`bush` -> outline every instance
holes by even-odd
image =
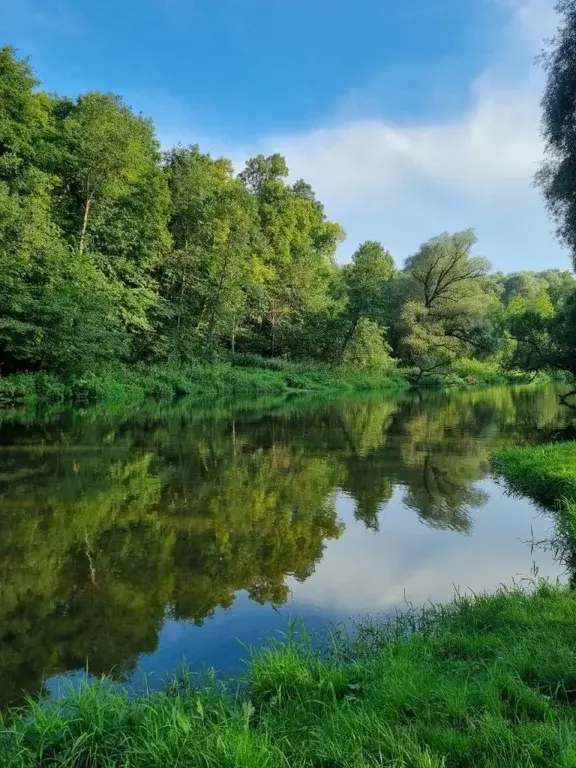
[[[285,359],[277,357],[273,358],[268,358],[254,354],[243,353],[231,355],[228,359],[230,364],[235,367],[252,368],[258,368],[275,371],[290,371],[301,370],[305,367],[301,365]]]
[[[69,397],[69,390],[66,384],[55,376],[43,373],[30,374],[24,373],[0,378],[0,405],[14,405],[21,404],[34,405],[41,402],[49,403],[64,402]]]
[[[353,337],[347,346],[343,361],[344,367],[354,370],[370,373],[388,373],[394,370],[395,362],[391,357],[391,348],[385,338],[385,330],[370,320],[362,319],[358,323]]]

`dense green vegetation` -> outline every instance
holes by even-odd
[[[498,451],[494,458],[494,465],[499,474],[504,477],[508,486],[513,493],[529,497],[546,509],[552,511],[555,516],[555,533],[553,539],[548,543],[567,566],[572,586],[576,586],[576,441],[543,444],[539,446],[512,447]]]
[[[0,531],[0,708],[21,701],[22,691],[41,694],[45,678],[88,665],[93,675],[110,674],[122,682],[129,679],[141,655],[155,651],[166,616],[200,625],[221,608],[231,608],[242,590],[256,603],[280,605],[288,601],[290,579],[306,582],[322,558],[325,547],[344,533],[336,497],[344,495],[353,503],[352,513],[361,526],[375,533],[385,524],[394,489],[401,489],[403,505],[427,527],[467,534],[473,533],[476,514],[489,502],[480,482],[489,474],[491,454],[503,447],[575,432],[576,414],[559,404],[555,388],[506,387],[455,392],[435,391],[392,398],[367,394],[323,401],[319,395],[296,398],[292,403],[239,413],[238,405],[211,407],[206,413],[188,400],[164,406],[76,409],[34,420],[28,410],[3,411],[1,420]]]
[[[511,372],[560,369],[572,372],[575,278],[557,270],[511,275],[491,274],[489,262],[477,256],[473,230],[432,237],[399,268],[380,242],[360,243],[349,264],[339,266],[334,255],[344,236],[341,226],[329,220],[309,184],[289,181],[286,161],[279,155],[253,157],[237,175],[227,159],[210,157],[195,146],[160,150],[151,122],[132,111],[117,95],[89,92],[72,99],[42,92],[29,63],[8,47],[0,49],[0,397],[4,401],[116,398],[127,389],[131,399],[226,391],[230,394],[341,387],[348,372],[363,373],[381,382],[400,368],[405,377],[418,383],[500,381]],[[248,365],[259,369],[251,374],[236,369]]]
[[[408,387],[407,380],[395,371],[385,375],[354,370],[319,368],[312,369],[279,360],[255,359],[251,356],[240,360],[237,355],[237,364],[185,365],[120,366],[100,373],[88,372],[81,377],[66,381],[48,374],[15,374],[0,380],[0,405],[22,404],[33,405],[64,402],[85,405],[103,400],[109,405],[116,404],[127,407],[151,401],[168,401],[188,396],[198,399],[233,397],[239,399],[289,395],[293,393],[316,392],[359,392],[367,390],[402,390]],[[495,383],[488,374],[474,383]],[[522,380],[522,376],[508,376],[506,380],[515,381]],[[503,377],[497,376],[495,381],[502,384]]]
[[[545,371],[576,376],[576,278],[555,269],[502,276],[477,254],[473,230],[433,236],[399,267],[380,242],[362,242],[344,267],[334,257],[344,235],[303,180],[292,182],[281,155],[252,157],[238,175],[229,161],[182,145],[161,153],[151,122],[133,112],[117,95],[89,92],[72,99],[42,92],[29,63],[5,47],[0,57],[0,401],[94,401],[110,396],[134,402],[191,395],[282,395],[298,390],[355,390],[415,383],[496,383]],[[316,408],[312,420],[276,422],[272,412],[245,432],[233,418],[224,425],[176,412],[170,426],[144,409],[131,421],[68,417],[34,424],[3,453],[0,530],[0,670],[4,703],[18,698],[22,689],[41,694],[44,676],[85,665],[125,681],[140,653],[153,651],[166,615],[201,622],[244,590],[256,602],[280,604],[288,598],[287,576],[303,581],[313,572],[327,541],[342,535],[333,492],[339,488],[353,500],[355,517],[374,531],[396,484],[406,505],[432,526],[466,532],[473,526],[469,511],[486,503],[486,494],[474,484],[487,473],[492,452],[512,488],[556,509],[573,545],[576,504],[576,444],[500,450],[528,435],[550,441],[569,428],[552,392],[544,404],[510,388],[492,392],[490,402],[472,391],[456,404],[439,395],[420,402],[361,401]],[[340,638],[322,651],[301,637],[255,654],[240,685],[181,679],[167,690],[131,698],[108,680],[59,700],[9,712],[0,723],[0,759],[7,768],[217,766],[314,766],[318,768],[508,766],[573,766],[576,762],[576,592],[538,582],[532,592],[504,589],[491,596],[461,597],[448,606],[409,611],[393,622],[365,621],[352,641]],[[560,0],[561,27],[544,56],[548,80],[543,102],[547,158],[537,178],[562,238],[576,254],[576,76],[576,1]],[[9,431],[21,416],[7,413],[2,428]],[[517,411],[523,397],[534,407]]]
[[[562,510],[576,515],[576,442],[563,442],[539,446],[512,448],[497,453],[495,458],[496,466],[513,490],[521,494],[529,496],[548,507]]]
[[[72,692],[63,702],[12,713],[3,725],[0,744],[1,763],[7,768],[66,765],[71,768],[124,766],[154,768],[189,766],[234,766],[238,768],[302,768],[312,766],[426,768],[454,768],[458,766],[528,768],[573,765],[576,754],[574,692],[576,676],[576,592],[540,583],[531,595],[519,590],[499,592],[493,596],[459,597],[452,605],[409,612],[390,623],[366,622],[352,642],[337,641],[323,654],[296,636],[289,643],[271,646],[252,657],[242,688],[204,684],[196,689],[193,679],[183,679],[167,691],[134,698],[105,684]]]

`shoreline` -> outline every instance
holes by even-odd
[[[461,765],[520,768],[569,764],[574,753],[575,697],[576,592],[541,581],[532,583],[532,591],[504,587],[493,595],[457,596],[453,603],[405,612],[389,623],[373,619],[361,623],[354,639],[340,639],[324,650],[313,649],[312,639],[290,627],[287,643],[273,643],[252,655],[244,679],[224,685],[209,679],[198,684],[193,677],[175,683],[164,691],[131,696],[106,681],[84,686],[51,703],[33,702],[26,708],[9,711],[0,722],[0,755],[5,768],[28,768],[66,763],[70,768],[110,766],[236,766],[240,768],[387,765],[427,768]]]
[[[499,451],[492,460],[496,471],[505,481],[507,486],[512,493],[529,498],[545,510],[551,512],[554,518],[557,532],[555,544],[571,567],[576,569],[576,440],[532,446],[525,446]]]
[[[552,383],[554,379],[544,374],[534,380],[519,372],[495,373],[491,370],[466,377],[456,370],[441,379],[434,378],[414,386],[404,372],[364,373],[348,369],[313,369],[289,364],[281,360],[269,360],[264,368],[255,365],[237,366],[221,363],[211,365],[181,366],[174,365],[122,367],[91,374],[74,379],[63,379],[48,373],[24,373],[0,377],[0,409],[61,404],[81,407],[97,403],[136,406],[150,402],[169,403],[184,398],[192,398],[204,401],[226,398],[249,398],[317,393],[335,394],[374,391],[402,392],[411,389],[445,389]]]
[[[358,632],[349,638],[339,635],[319,646],[298,621],[288,625],[285,642],[270,641],[259,651],[249,652],[245,676],[220,682],[208,675],[186,674],[163,690],[133,694],[106,677],[74,689],[55,700],[32,699],[25,707],[8,709],[0,719],[0,762],[8,768],[66,765],[70,768],[109,768],[118,764],[141,768],[187,765],[283,768],[361,768],[379,765],[424,768],[446,768],[461,765],[521,768],[571,764],[575,749],[576,715],[576,664],[573,650],[576,643],[576,590],[534,578],[521,587],[500,588],[491,594],[458,595],[451,602],[407,610],[393,619],[370,617],[357,624]],[[530,496],[547,508],[564,513],[576,499],[576,441],[502,450],[494,456],[494,467],[514,491]],[[574,533],[568,514],[557,516],[559,535]]]

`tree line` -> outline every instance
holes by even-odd
[[[576,280],[570,272],[551,269],[507,275],[492,272],[489,261],[477,255],[474,230],[440,234],[425,243],[399,267],[381,242],[362,242],[347,265],[336,262],[337,246],[345,239],[342,227],[329,219],[309,183],[290,180],[286,160],[280,154],[250,158],[238,174],[228,159],[211,157],[197,146],[179,146],[162,152],[151,121],[133,112],[118,95],[88,91],[73,99],[43,92],[28,60],[19,58],[13,48],[3,47],[0,58],[0,374],[44,371],[69,378],[113,364],[242,362],[277,357],[305,364],[336,366],[386,373],[399,366],[415,381],[448,373],[455,364],[486,365],[489,369],[535,371],[545,368],[576,372]],[[551,167],[541,173],[550,184]]]

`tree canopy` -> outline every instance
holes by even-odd
[[[541,55],[541,60],[546,76],[546,86],[542,100],[542,130],[545,142],[546,154],[545,159],[536,179],[543,192],[546,203],[556,223],[559,237],[570,249],[576,267],[576,200],[574,193],[576,181],[576,0],[559,0],[556,4],[556,10],[560,16],[560,23],[557,32]]]

